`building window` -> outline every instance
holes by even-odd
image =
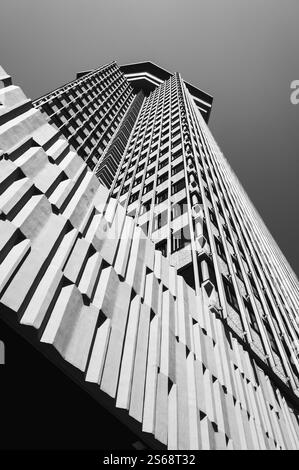
[[[141,206],[140,215],[141,215],[149,211],[151,207],[151,202],[149,201],[144,203]]]
[[[235,270],[236,273],[239,278],[239,279],[243,281],[243,278],[242,273],[240,267],[240,265],[238,261],[235,257],[234,255],[232,258],[232,259]]]
[[[135,156],[131,161],[129,167],[130,168],[131,168],[135,165],[136,161],[136,160]]]
[[[231,245],[233,245],[232,242],[232,240],[229,232],[227,228],[225,227],[224,226],[224,231],[226,239]]]
[[[171,174],[172,176],[178,173],[182,170],[183,170],[184,166],[184,164],[185,163],[181,162],[180,163],[171,169]]]
[[[245,301],[245,306],[249,316],[250,321],[250,325],[253,330],[257,333],[259,333],[259,330],[257,321],[250,301]]]
[[[162,137],[161,143],[161,147],[166,144],[168,143],[169,137],[167,136],[163,138]],[[162,150],[161,153],[162,155]],[[164,156],[164,153],[163,154]]]
[[[152,157],[148,160],[148,165],[152,164],[153,163],[156,161],[157,156],[156,155]]]
[[[165,148],[161,150],[160,155],[163,156],[167,153],[169,152],[169,147],[168,146],[166,147]]]
[[[173,150],[177,145],[181,144],[181,136],[179,135],[175,137],[175,140],[172,140],[171,147]]]
[[[168,160],[166,157],[166,159],[159,163],[158,168],[159,170],[166,166],[168,164]]]
[[[279,352],[274,335],[273,334],[270,326],[268,322],[265,322],[265,326],[267,331],[268,336],[272,350],[279,356],[280,356]]]
[[[167,223],[167,210],[164,210],[164,211],[160,213],[155,215],[153,223],[153,229],[154,231],[159,229],[166,225]]]
[[[244,260],[245,260],[245,254],[242,246],[240,240],[238,240],[237,243],[239,251],[239,252]]]
[[[215,215],[214,210],[213,212],[210,208],[209,210],[209,214],[211,222],[216,226],[214,227],[218,227],[217,221]]]
[[[183,248],[189,243],[190,243],[190,233],[189,228],[190,227],[186,226],[171,235],[171,247],[172,253],[173,253]]]
[[[156,204],[158,204],[164,201],[168,198],[168,191],[167,189],[165,190],[159,194],[157,194],[156,199]]]
[[[237,233],[236,228],[232,218],[233,217],[229,216],[229,221],[232,229],[235,233],[236,235]]]
[[[223,211],[221,206],[219,202],[217,202],[217,206],[219,214],[223,217],[224,217]]]
[[[166,172],[164,173],[157,178],[157,185],[160,185],[161,184],[168,179],[168,172]]]
[[[144,187],[143,194],[145,194],[152,190],[153,188],[153,182],[150,182],[149,184]]]
[[[257,288],[254,280],[253,279],[252,275],[249,274],[248,277],[250,281],[254,295],[259,299],[259,296]]]
[[[172,195],[178,192],[184,188],[185,188],[185,182],[184,178],[175,183],[171,186],[171,193]]]
[[[186,212],[187,212],[188,205],[187,204],[187,199],[185,198],[180,202],[173,205],[172,204],[171,212],[171,216],[172,220],[180,216]]]
[[[146,176],[147,178],[151,176],[155,173],[155,168],[151,168],[151,169],[147,171]]]
[[[180,134],[181,130],[180,132],[180,127],[178,128],[173,129],[171,136],[172,139],[174,140],[176,136]]]
[[[223,245],[221,241],[217,238],[215,236],[215,240],[216,250],[219,256],[226,262],[226,257]]]
[[[223,277],[224,291],[225,289],[226,298],[229,304],[237,311],[239,311],[239,306],[237,300],[237,299],[233,285],[227,280]]]
[[[166,257],[167,255],[167,240],[163,240],[161,241],[155,245],[155,249],[159,251],[161,251],[162,255]]]
[[[125,194],[128,190],[129,187],[128,186],[124,186],[121,191],[121,195]]]
[[[139,159],[139,163],[143,161],[146,157],[147,156],[147,152],[145,151],[146,152],[142,152],[140,155]]]
[[[142,171],[144,169],[145,165],[146,164],[142,163],[140,164],[139,164],[136,172]]]
[[[140,177],[139,177],[134,180],[133,187],[134,187],[141,183],[142,179],[141,175]]]
[[[178,157],[182,156],[182,152],[181,148],[179,149],[172,154],[171,159],[173,161],[177,159]]]
[[[136,201],[138,198],[139,193],[137,192],[133,194],[132,194],[129,200],[129,204],[130,204]]]
[[[212,201],[210,193],[208,189],[206,187],[204,190],[206,196],[210,203],[211,202],[212,204]]]

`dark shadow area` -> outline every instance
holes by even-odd
[[[65,375],[26,341],[0,320],[0,339],[5,345],[5,365],[0,365],[1,432],[0,437],[0,449],[31,449],[42,450],[61,449],[129,450],[138,439],[131,431],[103,408],[92,398]]]

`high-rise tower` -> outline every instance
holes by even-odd
[[[15,311],[22,325],[30,325],[39,330],[41,341],[52,345],[65,360],[83,372],[87,388],[92,384],[96,399],[108,394],[113,400],[113,411],[128,410],[128,424],[134,427],[134,421],[142,424],[141,438],[151,445],[182,449],[213,448],[238,449],[299,448],[298,406],[299,390],[299,352],[298,280],[229,166],[207,127],[213,97],[173,74],[149,62],[118,67],[114,62],[95,70],[79,73],[76,80],[40,98],[31,104],[3,71],[0,143],[2,176],[0,204],[3,233],[3,275],[0,303],[5,312]],[[47,234],[51,237],[46,252],[40,253]]]

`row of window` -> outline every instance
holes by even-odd
[[[166,225],[168,220],[168,211],[167,209],[155,215],[153,221],[153,229],[154,231],[159,229]],[[171,220],[173,220],[187,212],[187,200],[185,199],[179,203],[176,204],[171,207]],[[148,211],[149,211],[151,206],[150,202],[148,202],[142,205],[140,216]]]
[[[184,227],[184,228],[178,231],[171,235],[170,244],[171,242],[171,253],[174,253],[184,248],[188,245],[190,244],[190,232],[188,235],[188,231],[187,227]],[[167,241],[168,240],[164,239],[160,241],[155,245],[155,249],[160,251],[164,255],[162,256],[167,256]]]
[[[61,92],[59,97],[54,97],[46,103],[42,105],[50,115],[53,111],[54,113],[68,109],[72,110],[72,107],[78,108],[76,107],[78,106],[82,108],[92,103],[100,97],[102,103],[109,102],[112,96],[118,88],[122,87],[124,89],[128,87],[124,80],[122,80],[115,78],[112,86],[108,86],[104,89],[98,84],[94,85],[88,89],[83,93],[78,92],[74,94],[74,90]]]
[[[232,284],[223,276],[223,283],[227,301],[233,307],[235,311],[239,312],[239,307],[236,296],[235,291]],[[257,320],[252,306],[250,301],[244,299],[245,308],[249,318],[249,324],[253,331],[254,330],[256,334],[260,335],[260,332]],[[272,351],[280,358],[280,354],[275,338],[268,321],[265,319],[263,319],[263,323],[265,327],[266,331],[271,347]],[[284,350],[288,351],[286,344],[283,344]]]
[[[106,88],[112,84],[114,78],[124,78],[116,65],[108,65],[99,70],[95,73],[73,81],[64,86],[59,88],[35,101],[34,104],[38,107],[44,105],[46,102],[51,103],[53,99],[57,97],[61,97],[62,94],[66,94],[70,96],[78,96],[82,95],[85,91],[90,89],[100,84]],[[63,104],[59,102],[55,104]]]
[[[164,191],[157,195],[157,203],[163,202],[168,196],[168,189],[164,190]],[[176,184],[178,183],[174,183],[171,187],[171,194],[174,194],[184,187],[185,187],[184,182],[183,182],[179,185]],[[168,179],[168,174],[167,172],[157,178],[157,186],[159,185]],[[144,187],[143,191],[143,195],[149,192],[153,189],[153,181],[152,181]]]
[[[171,168],[171,175],[173,176],[183,170],[184,166],[183,160],[179,164]],[[136,176],[140,172],[145,168],[144,156],[140,161],[139,159],[138,166],[136,172]],[[180,147],[171,157],[171,160],[174,161],[182,156],[181,149]],[[167,166],[169,162],[168,158],[166,158],[158,164],[158,170],[160,170]],[[158,184],[160,184],[168,178],[168,171],[163,174],[158,176]],[[156,171],[155,165],[154,167],[148,169],[146,173],[146,179],[153,175]],[[148,167],[156,161],[158,155],[156,155],[149,158],[148,163]],[[125,181],[130,180],[133,176],[133,171],[131,171],[126,174]],[[123,178],[123,171],[119,177],[115,188],[119,187]],[[123,194],[127,192],[129,188],[129,184],[123,187],[121,194]],[[138,182],[134,181],[133,186],[135,186],[141,182],[140,176],[137,177]],[[136,163],[136,158],[130,164],[129,168],[133,167]],[[117,190],[113,193],[116,194]]]
[[[184,188],[185,188],[185,182],[184,178],[173,184],[171,186],[171,195],[175,194]],[[160,193],[156,195],[156,204],[158,204],[164,201],[168,198],[168,189],[166,189]],[[152,181],[144,187],[143,191],[143,195],[146,194],[152,190],[154,185],[154,182]],[[138,199],[138,193],[135,193],[135,194],[131,196],[129,203],[133,202]],[[164,174],[167,175],[167,173]]]

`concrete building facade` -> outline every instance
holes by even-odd
[[[96,70],[79,73],[76,79],[31,103],[2,68],[0,76],[0,205],[0,310],[5,319],[35,342],[83,386],[100,402],[136,431],[149,447],[176,449],[299,449],[298,280],[237,179],[210,132],[208,124],[213,98],[184,80],[178,73],[173,74],[148,62],[119,67],[113,62]]]

